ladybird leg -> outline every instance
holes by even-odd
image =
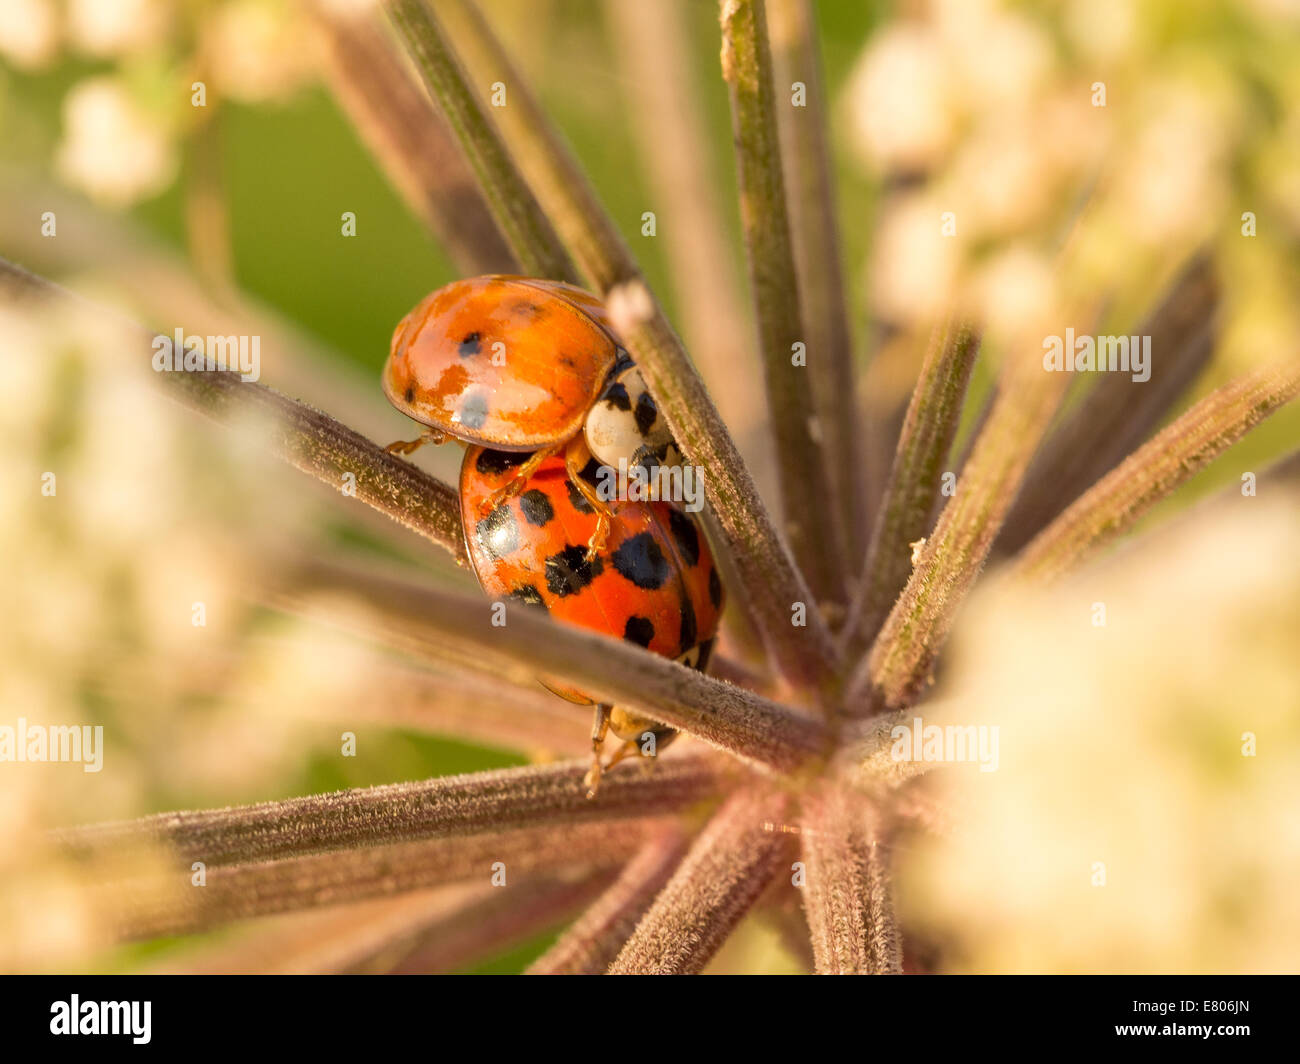
[[[480,504],[480,512],[485,515],[493,511],[505,501],[521,492],[528,481],[545,460],[559,452],[560,445],[543,448],[533,453],[518,467],[510,480],[487,496]]]
[[[578,436],[569,442],[565,451],[566,472],[570,481],[597,514],[597,524],[588,542],[586,559],[589,563],[605,545],[609,534],[613,509],[580,474],[592,455],[582,438]]]
[[[409,441],[395,441],[386,446],[384,450],[390,453],[402,455],[409,455],[427,443],[438,444],[444,443],[448,436],[440,430],[429,428],[417,439]]]
[[[588,789],[586,797],[590,800],[596,798],[602,774],[601,759],[605,740],[608,730],[610,705],[597,703],[595,707],[592,731],[592,765],[583,780]]]
[[[610,528],[610,517],[608,511],[600,510],[597,517],[597,526],[589,540],[586,559],[589,564],[601,550],[605,547]]]
[[[633,740],[626,740],[605,765],[603,771],[607,772],[620,762],[629,756],[639,752],[639,745]]]

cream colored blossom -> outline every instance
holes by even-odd
[[[1072,0],[1065,8],[1064,26],[1071,42],[1082,54],[1094,60],[1116,60],[1125,55],[1137,41],[1137,14],[1134,0]]]
[[[850,79],[847,95],[854,144],[872,166],[905,168],[922,167],[935,160],[949,142],[953,132],[952,111],[949,100],[948,76],[937,36],[924,26],[908,23],[883,29],[871,42]]]
[[[58,43],[57,18],[52,0],[6,0],[0,7],[0,55],[20,67],[37,68],[45,65],[54,57]]]
[[[1008,12],[999,12],[985,17],[966,19],[960,32],[946,34],[943,42],[947,66],[952,72],[955,90],[964,107],[976,107],[985,111],[997,111],[1028,106],[1036,99],[1047,79],[1052,63],[1051,44],[1044,30],[1026,17]]]
[[[1172,528],[1049,591],[990,584],[970,602],[957,634],[943,722],[999,726],[999,768],[985,774],[969,766],[942,770],[964,816],[952,837],[905,852],[899,896],[918,930],[951,943],[947,968],[985,972],[1261,972],[1293,970],[1300,943],[1300,910],[1294,905],[1294,885],[1300,875],[1300,837],[1294,812],[1300,805],[1300,676],[1293,658],[1300,632],[1300,562],[1294,548],[1300,501],[1275,487],[1255,498],[1231,494],[1221,507],[1193,511]]]
[[[879,220],[870,279],[872,301],[884,316],[904,320],[924,320],[942,311],[950,299],[958,272],[961,220],[956,218],[957,236],[944,236],[943,215],[948,206],[926,196],[910,195],[886,207]]]
[[[112,56],[158,45],[168,31],[171,14],[166,0],[68,0],[67,17],[68,34],[72,43],[82,51],[94,56]]]
[[[1234,117],[1227,101],[1209,89],[1170,80],[1156,83],[1142,93],[1141,123],[1135,135],[1127,137],[1122,157],[1117,160],[1116,196],[1128,216],[1131,231],[1154,243],[1188,231],[1218,213],[1229,192],[1223,162],[1229,149],[1230,123]]]
[[[1055,279],[1051,263],[1041,254],[1024,247],[1013,247],[999,253],[980,268],[976,285],[976,299],[989,332],[1004,337],[1020,337],[1042,326],[1046,308],[1055,305]]]
[[[1053,206],[1054,194],[1052,162],[1031,124],[1018,118],[1008,117],[990,120],[981,129],[964,140],[943,184],[967,231],[964,235],[971,238],[1014,231],[1036,220]]]
[[[133,99],[123,84],[114,77],[99,77],[80,82],[64,100],[64,134],[56,155],[56,167],[63,180],[107,205],[124,206],[162,191],[175,177],[178,167],[177,152],[161,121],[147,114]]]
[[[254,103],[280,98],[298,87],[310,75],[312,60],[307,23],[297,16],[298,8],[269,0],[235,0],[221,6],[206,24],[202,55],[213,82],[222,94],[239,101]]]
[[[380,0],[316,0],[316,6],[325,12],[332,15],[345,18],[360,17],[371,14],[379,5]]]

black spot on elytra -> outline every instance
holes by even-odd
[[[544,611],[548,610],[545,601],[539,590],[533,585],[529,584],[518,587],[510,591],[506,597],[511,600],[515,601],[532,608],[540,608]]]
[[[481,349],[480,344],[480,333],[476,331],[468,334],[460,341],[458,348],[458,355],[462,358],[467,358],[479,354]]]
[[[408,404],[413,402],[415,395],[415,390],[413,386],[408,386],[404,393],[404,399]]]
[[[641,392],[637,399],[634,417],[638,430],[642,435],[646,435],[657,419],[657,407],[648,392]]]
[[[635,616],[628,617],[625,627],[623,638],[628,641],[648,648],[655,635],[655,628],[653,622],[647,618]]]
[[[603,570],[603,563],[598,556],[589,562],[586,557],[587,549],[585,545],[569,545],[562,551],[546,559],[545,570],[547,586],[552,594],[562,597],[577,593],[590,584]]]
[[[626,412],[631,409],[631,401],[625,385],[621,382],[614,382],[608,386],[602,396],[602,400],[615,408]]]
[[[545,316],[545,310],[543,306],[526,299],[518,299],[511,305],[510,312],[514,317],[525,320],[531,323],[535,323],[541,318]]]
[[[458,423],[469,429],[474,430],[481,428],[487,419],[489,402],[487,394],[479,391],[472,391],[464,396],[457,411],[458,417]]]
[[[565,485],[567,490],[570,503],[575,510],[581,513],[588,514],[594,513],[595,509],[577,487],[572,480],[566,478]]]
[[[489,477],[499,476],[509,470],[523,464],[529,456],[527,452],[506,452],[485,449],[480,452],[475,462],[475,468],[479,474]]]
[[[554,518],[554,509],[549,499],[544,492],[537,489],[532,489],[523,493],[520,497],[520,506],[524,516],[529,523],[538,527],[543,527]]]
[[[700,555],[700,545],[699,534],[692,520],[685,514],[673,508],[669,513],[669,522],[670,530],[677,548],[687,566],[692,567],[698,563]]]
[[[508,503],[503,503],[477,522],[475,529],[476,540],[491,559],[499,559],[507,557],[518,549],[520,542],[518,525]]]
[[[689,598],[683,597],[681,605],[681,618],[679,644],[680,648],[687,649],[693,647],[698,639],[698,627],[694,608]]]
[[[638,587],[651,590],[661,588],[670,576],[671,566],[651,532],[641,532],[626,540],[613,552],[612,559],[615,570]]]
[[[711,603],[716,610],[721,607],[723,595],[723,590],[717,568],[712,568],[709,573],[708,588]]]

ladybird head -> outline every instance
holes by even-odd
[[[588,416],[584,427],[586,443],[599,462],[617,469],[620,460],[626,461],[630,473],[637,476],[643,470],[650,486],[650,498],[659,499],[657,468],[680,466],[684,460],[638,369],[624,351]]]

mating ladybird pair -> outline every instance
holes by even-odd
[[[559,620],[621,638],[704,670],[722,609],[723,591],[706,541],[689,515],[667,501],[607,501],[598,489],[601,467],[641,469],[653,485],[656,467],[680,464],[681,457],[632,360],[616,338],[600,301],[565,283],[493,275],[454,283],[427,296],[397,327],[383,375],[383,389],[394,406],[428,428],[419,439],[389,445],[398,454],[454,437],[470,444],[461,467],[460,498],[467,549],[481,586],[489,595],[545,609]],[[672,730],[612,706],[597,703],[593,731],[593,766],[586,782],[594,796],[602,771],[601,756],[607,730],[625,741],[606,769],[653,737],[659,746],[672,739]],[[572,688],[546,684],[560,696],[588,705],[593,701]]]

